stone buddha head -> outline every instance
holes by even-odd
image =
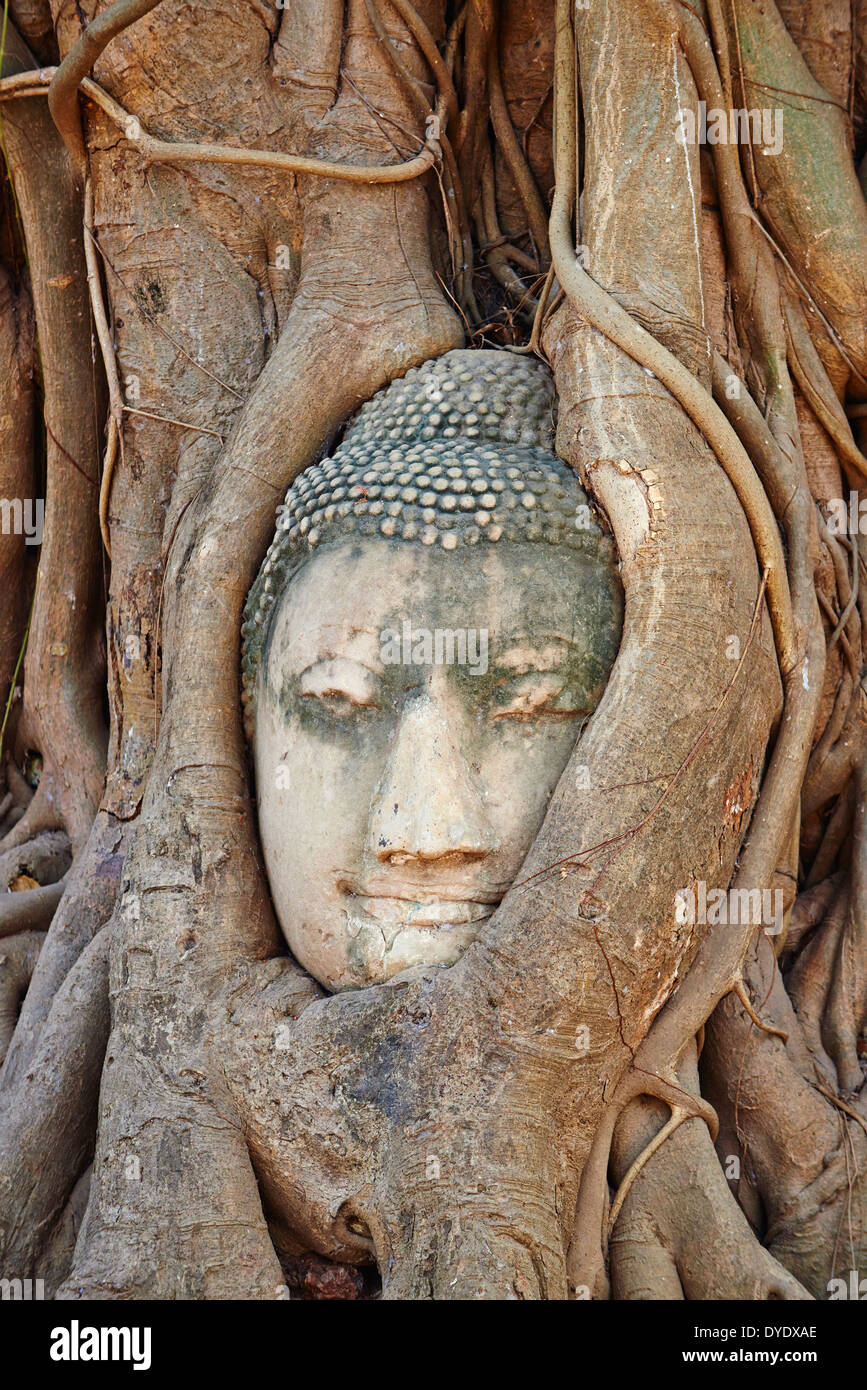
[[[406,374],[363,406],[332,455],[297,477],[278,512],[278,530],[246,603],[242,693],[255,770],[261,843],[276,913],[295,959],[330,991],[379,983],[411,967],[453,964],[517,877],[580,731],[600,699],[619,645],[623,603],[611,540],[600,528],[574,475],[552,452],[555,401],[551,374],[541,361],[502,352],[457,350]]]

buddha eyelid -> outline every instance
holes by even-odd
[[[558,699],[568,691],[569,683],[567,675],[557,670],[535,671],[509,678],[499,683],[496,692],[506,696],[509,687],[513,688],[513,698],[511,702],[497,709],[494,717],[502,717],[512,712],[513,707],[517,712],[543,710],[550,701]],[[534,678],[552,677],[559,681],[559,685],[553,684],[534,691],[532,685]],[[531,698],[536,695],[536,699]]]
[[[361,663],[349,658],[327,658],[309,665],[299,676],[299,692],[302,696],[323,697],[329,695],[339,695],[359,705],[374,703],[380,683],[375,673]]]

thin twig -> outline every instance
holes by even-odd
[[[216,430],[189,422],[170,417],[124,404],[123,409],[125,413],[141,416],[154,420],[212,436],[224,443],[225,436]]]
[[[101,535],[107,555],[111,559],[110,529],[108,521],[108,506],[119,442],[122,450],[122,422],[123,400],[114,347],[104,304],[99,267],[95,249],[98,244],[94,233],[92,184],[89,176],[85,182],[84,205],[84,250],[91,307],[108,386],[110,414],[99,494],[99,516]]]
[[[138,119],[122,107],[105,91],[89,79],[82,79],[81,88],[123,132],[129,144],[149,163],[208,163],[265,168],[283,172],[371,184],[389,184],[409,181],[427,172],[442,155],[437,134],[439,118],[435,111],[429,110],[428,134],[419,153],[408,160],[390,165],[358,165],[315,159],[284,152],[245,148],[215,143],[176,142],[159,139],[146,132]]]
[[[620,1184],[610,1210],[608,1222],[608,1234],[609,1240],[626,1197],[636,1178],[649,1160],[686,1119],[693,1118],[688,1111],[676,1106],[672,1110],[670,1118],[649,1142],[632,1163]]]

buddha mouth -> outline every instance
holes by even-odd
[[[351,893],[351,911],[363,914],[382,927],[410,927],[431,929],[479,924],[491,916],[499,902],[483,902],[466,898],[454,899],[440,899],[431,897],[424,901],[414,898],[379,895],[369,896]]]

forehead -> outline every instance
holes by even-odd
[[[620,607],[618,587],[614,572],[570,549],[541,543],[486,542],[449,551],[400,541],[359,538],[322,547],[287,586],[272,624],[268,649],[301,660],[313,656],[320,646],[379,633],[408,617],[417,625],[486,628],[493,639],[510,635],[533,638],[555,636],[586,641],[601,628],[609,633],[619,625]]]

